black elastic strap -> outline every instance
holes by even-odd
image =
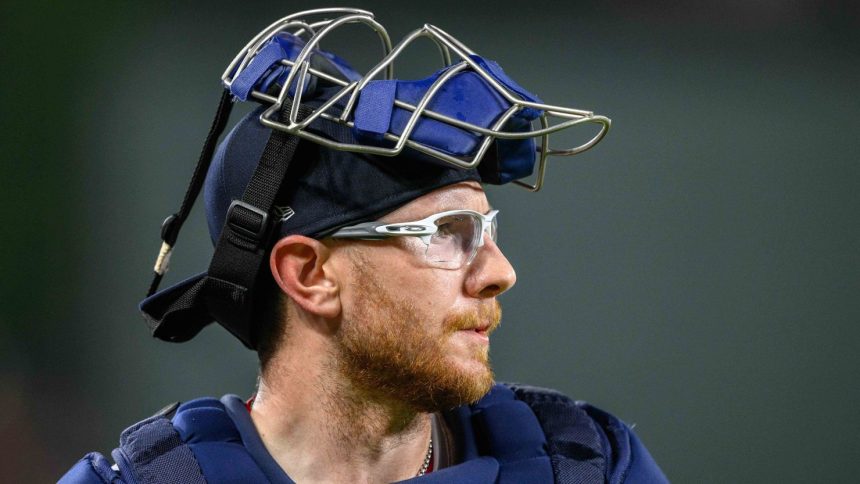
[[[202,187],[216,148],[218,139],[224,130],[229,119],[233,104],[233,97],[229,90],[225,89],[222,94],[215,116],[205,141],[195,169],[181,205],[178,212],[170,216],[163,222],[161,236],[163,242],[162,251],[159,257],[160,262],[165,250],[169,251],[175,245],[180,229],[187,218]],[[147,293],[147,298],[155,293],[166,270],[156,271],[153,280]]]
[[[256,346],[251,329],[250,320],[253,306],[251,298],[265,258],[272,223],[269,215],[299,143],[300,138],[277,129],[273,129],[256,169],[241,199],[233,202],[229,209],[209,267],[205,291],[206,302],[209,313],[248,347],[252,349]],[[279,120],[288,119],[291,104],[288,99],[279,111]],[[300,105],[298,118],[302,119],[312,113],[312,109]]]

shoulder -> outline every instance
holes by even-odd
[[[619,418],[586,402],[574,400],[558,391],[550,389],[518,384],[503,384],[499,386],[512,392],[516,399],[528,405],[537,418],[547,440],[548,453],[556,457],[556,474],[569,472],[578,473],[601,468],[608,483],[659,483],[668,481],[650,454],[631,428]]]
[[[91,452],[78,461],[66,474],[59,479],[58,484],[87,484],[122,483],[126,482],[121,477],[118,471],[112,468],[110,463],[102,454],[95,452]]]
[[[120,446],[112,452],[113,462],[98,452],[91,452],[78,461],[59,481],[63,484],[84,483],[114,483],[137,482],[139,476],[144,476],[167,469],[184,478],[183,482],[203,482],[199,460],[207,457],[206,444],[211,441],[230,440],[232,426],[221,402],[214,398],[200,398],[181,405],[177,402],[165,407],[154,415],[134,424],[123,431],[119,440]]]

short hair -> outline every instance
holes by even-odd
[[[254,319],[257,326],[257,339],[256,346],[261,374],[265,374],[273,357],[285,339],[288,323],[287,301],[288,297],[275,282],[271,274],[261,276],[260,286],[256,290],[257,308]]]

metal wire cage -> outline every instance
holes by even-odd
[[[229,89],[273,38],[286,33],[304,40],[304,45],[294,59],[280,58],[276,63],[285,68],[286,77],[276,95],[253,88],[248,95],[259,101],[271,105],[259,116],[262,124],[314,142],[332,149],[395,157],[407,148],[460,168],[475,168],[484,158],[495,140],[522,140],[533,138],[538,169],[533,184],[519,179],[512,182],[531,191],[538,191],[544,183],[547,158],[551,156],[572,156],[594,147],[606,134],[611,124],[610,118],[584,110],[546,104],[528,99],[492,74],[477,59],[475,52],[440,28],[427,24],[405,36],[396,46],[392,46],[388,33],[371,12],[359,9],[328,8],[298,12],[276,21],[257,34],[238,53],[222,75],[223,84]],[[334,140],[311,131],[308,127],[319,118],[354,128],[357,102],[368,83],[378,78],[394,80],[394,62],[410,44],[423,37],[429,38],[438,47],[445,69],[433,82],[416,104],[394,99],[394,106],[411,114],[399,133],[387,132],[382,135],[388,145],[378,146]],[[321,70],[312,66],[313,57],[320,54],[319,43],[337,29],[347,24],[361,24],[374,31],[382,43],[382,60],[357,80]],[[481,126],[429,108],[434,98],[449,81],[459,74],[472,71],[510,105],[488,126]],[[472,134],[480,140],[472,152],[464,156],[456,156],[413,138],[416,127],[422,119],[432,119]],[[338,91],[300,121],[298,111],[312,76],[339,87]],[[598,131],[587,141],[572,148],[556,149],[549,146],[549,135],[582,124],[597,124]],[[527,129],[505,130],[509,120],[525,110],[540,113]],[[286,102],[291,102],[289,116],[279,118],[278,114]]]

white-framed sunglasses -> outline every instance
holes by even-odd
[[[477,253],[479,247],[483,246],[485,233],[495,242],[497,238],[497,210],[492,210],[486,215],[470,210],[454,210],[437,213],[418,221],[391,223],[376,221],[340,228],[329,237],[343,239],[380,240],[391,237],[410,236],[420,239],[425,245],[424,258],[430,266],[448,269],[458,269],[471,263]]]

